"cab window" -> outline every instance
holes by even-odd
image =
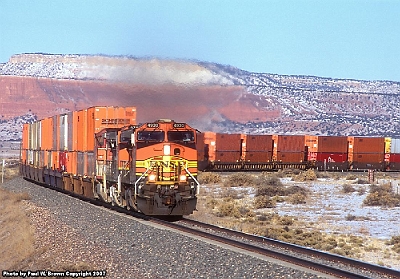
[[[168,131],[167,135],[168,137],[168,141],[175,142],[194,142],[194,135],[193,131]]]
[[[160,142],[164,141],[164,132],[162,131],[139,131],[137,134],[137,140],[140,141],[147,141],[156,142]]]

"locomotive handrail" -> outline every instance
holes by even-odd
[[[134,185],[135,185],[135,190],[134,195],[136,200],[137,192],[137,183],[145,176],[147,172],[151,169],[152,165],[150,165],[146,170],[136,181]]]
[[[188,169],[184,166],[184,168],[189,175],[197,184],[197,189],[196,193],[199,194],[200,194],[200,184],[196,178],[192,175]]]

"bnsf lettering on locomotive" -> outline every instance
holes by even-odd
[[[129,119],[102,119],[102,124],[105,125],[124,124],[128,124],[130,123]]]
[[[163,161],[159,163],[164,167],[175,167],[179,166],[179,163],[177,162],[166,161]]]
[[[150,128],[158,128],[159,126],[159,124],[157,123],[147,123],[147,127]]]
[[[174,123],[173,126],[175,128],[184,128],[185,127],[185,123]]]

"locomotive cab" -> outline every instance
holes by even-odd
[[[185,215],[190,214],[195,210],[196,202],[196,194],[199,188],[199,184],[197,180],[197,165],[196,134],[194,129],[184,123],[177,123],[172,120],[161,119],[152,123],[147,123],[138,128],[135,132],[136,144],[136,171],[135,194],[136,199],[139,210],[148,215]]]

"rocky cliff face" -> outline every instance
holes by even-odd
[[[342,80],[305,76],[292,76],[252,73],[230,66],[202,62],[96,56],[32,54],[22,54],[11,57],[10,61],[0,65],[0,113],[2,121],[24,115],[34,115],[39,118],[92,106],[109,105],[138,107],[138,122],[152,121],[159,118],[170,118],[180,121],[185,121],[201,130],[211,130],[224,132],[265,133],[299,133],[341,135],[376,135],[387,136],[400,135],[399,130],[400,108],[397,104],[400,93],[400,83],[385,81],[370,81]]]

